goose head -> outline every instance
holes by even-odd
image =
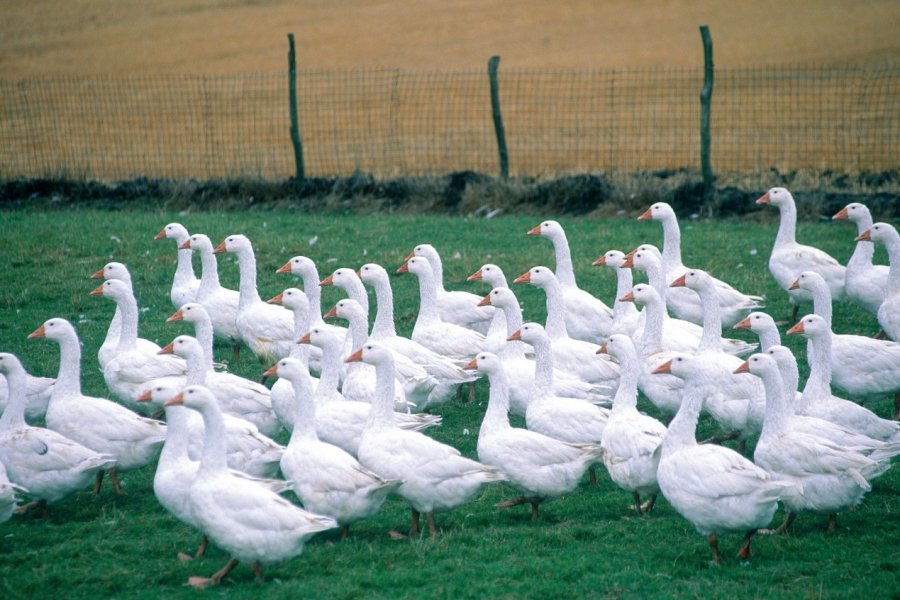
[[[317,326],[312,328],[297,341],[298,344],[310,344],[324,350],[328,349],[332,349],[342,344],[342,338],[322,327]]]
[[[238,253],[252,251],[252,245],[250,241],[246,236],[239,234],[227,236],[214,250],[216,254],[225,252],[234,253]]]
[[[44,338],[59,341],[75,334],[75,330],[69,321],[61,318],[52,318],[44,322],[44,324],[29,335],[27,339],[35,339]]]
[[[680,354],[665,362],[657,366],[650,374],[670,374],[682,379],[689,379],[695,375],[696,371],[694,363],[695,360],[702,360],[688,355]]]
[[[762,377],[775,373],[780,376],[777,363],[773,357],[765,353],[755,353],[750,356],[732,372],[735,374],[744,373],[750,373]]]
[[[801,289],[813,292],[817,290],[830,290],[827,283],[819,273],[812,271],[803,271],[788,288],[792,290],[797,289]]]
[[[267,301],[270,304],[281,305],[293,311],[309,311],[309,299],[303,291],[296,287],[292,287],[284,290],[284,291]]]
[[[648,284],[642,284],[635,285],[630,292],[619,298],[619,301],[626,302],[634,302],[638,304],[645,305],[656,303],[660,301],[659,295],[653,287]]]
[[[191,302],[185,304],[166,320],[166,322],[186,321],[192,323],[202,323],[210,321],[210,316],[204,307],[198,303]]]
[[[312,276],[318,279],[317,269],[314,262],[306,256],[299,255],[292,258],[281,267],[277,269],[276,273],[280,274],[287,273],[302,277],[307,276]]]
[[[477,271],[468,277],[466,281],[483,281],[494,287],[504,286],[506,283],[506,278],[501,268],[494,264],[486,263]]]
[[[320,286],[334,286],[347,291],[354,282],[360,281],[356,271],[349,268],[338,268],[330,275],[319,283]]]
[[[795,369],[797,368],[797,364],[796,357],[790,349],[782,345],[772,345],[765,353],[773,359],[780,368],[789,367]]]
[[[413,256],[407,260],[398,270],[399,273],[406,272],[411,273],[419,277],[426,276],[433,276],[433,270],[429,260],[421,256]]]
[[[211,391],[205,386],[201,385],[191,385],[186,387],[179,393],[165,402],[165,406],[182,405],[195,410],[202,411],[217,406],[215,397]]]
[[[348,298],[344,298],[336,303],[324,316],[324,318],[339,318],[351,321],[357,319],[365,319],[366,315],[364,310],[360,304],[355,300]]]
[[[863,203],[853,202],[848,204],[835,214],[832,218],[834,220],[849,220],[854,223],[857,223],[861,221],[871,221],[871,214],[869,210]]]
[[[827,322],[821,317],[815,314],[810,314],[805,316],[787,331],[788,335],[798,334],[808,339],[817,337],[823,335],[829,334],[831,330]]]
[[[607,354],[620,363],[624,360],[635,357],[637,352],[632,339],[628,336],[624,334],[613,334],[603,343],[597,351],[598,354]]]
[[[132,290],[130,286],[122,280],[114,279],[108,279],[99,286],[90,292],[89,295],[94,296],[101,296],[117,302],[129,298],[133,296]]]
[[[544,327],[538,323],[534,322],[527,322],[522,325],[520,329],[515,332],[509,337],[507,341],[520,340],[532,345],[540,343],[542,341],[549,341],[549,338]]]
[[[164,381],[154,381],[149,389],[145,390],[141,395],[135,399],[139,402],[149,402],[154,405],[161,406],[182,391],[182,387],[174,382]]]
[[[643,213],[636,220],[656,220],[661,221],[673,218],[676,216],[674,211],[668,203],[663,202],[659,202],[652,205]]]
[[[643,271],[656,267],[661,266],[661,255],[656,247],[648,244],[640,246],[626,256],[620,268],[632,268]]]
[[[439,260],[439,254],[432,244],[420,244],[415,246],[412,252],[407,256],[407,260],[417,256],[422,257],[429,261]]]
[[[774,187],[770,189],[762,196],[756,200],[756,204],[768,204],[780,208],[783,206],[792,205],[794,204],[794,200],[791,194],[786,188],[780,187]]]
[[[0,374],[9,375],[12,373],[20,373],[24,374],[24,368],[18,358],[14,354],[2,352],[4,353],[0,353]]]
[[[748,329],[756,333],[760,333],[778,328],[775,321],[769,314],[762,312],[756,311],[750,313],[743,319],[734,325],[733,329]]]
[[[699,269],[690,269],[677,279],[670,283],[670,287],[685,287],[697,291],[707,290],[711,289],[714,284],[710,276],[706,272]]]
[[[857,241],[864,240],[869,240],[873,242],[879,242],[886,245],[890,243],[900,242],[900,234],[895,227],[887,223],[881,222],[873,224],[871,228],[859,235],[856,239]]]
[[[359,349],[346,358],[344,362],[364,362],[375,366],[388,363],[393,364],[393,356],[391,350],[375,342],[368,342]]]
[[[304,377],[308,379],[310,376],[307,368],[303,362],[294,358],[287,357],[281,359],[274,365],[264,372],[263,376],[268,377],[279,377],[291,381],[298,380]]]
[[[552,240],[564,240],[566,237],[564,230],[560,223],[554,220],[547,220],[534,227],[526,233],[529,235],[538,235],[546,237]]]
[[[605,266],[611,268],[617,268],[621,267],[625,260],[625,254],[618,250],[613,249],[608,251],[592,263],[592,266]]]
[[[364,283],[374,285],[384,281],[388,281],[388,273],[382,266],[374,263],[366,263],[357,272],[357,274]]]
[[[175,240],[180,245],[190,238],[189,233],[185,227],[179,223],[173,222],[167,225],[158,233],[154,237],[155,241],[166,238]]]
[[[548,268],[544,266],[535,266],[515,279],[513,283],[529,283],[532,285],[543,288],[556,280],[555,274]]]
[[[210,238],[204,234],[193,234],[179,246],[179,249],[189,249],[203,253],[212,253],[214,249]]]
[[[503,367],[502,362],[498,356],[489,352],[481,352],[462,368],[469,370],[477,370],[490,376],[499,373],[503,373]]]
[[[126,266],[120,262],[109,262],[100,269],[91,275],[91,279],[120,280],[125,282],[130,286],[132,283],[131,275]]]
[[[202,356],[203,352],[201,345],[197,339],[188,335],[179,335],[173,341],[157,352],[157,354],[174,354],[186,359]]]

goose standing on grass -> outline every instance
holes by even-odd
[[[232,556],[224,567],[209,578],[191,577],[187,583],[193,587],[202,588],[220,583],[240,561],[249,562],[258,578],[262,578],[261,564],[269,564],[295,556],[302,552],[305,542],[316,533],[337,527],[335,519],[311,513],[294,505],[263,485],[234,475],[227,466],[223,423],[216,399],[205,386],[188,386],[184,391],[168,401],[166,405],[182,405],[200,412],[205,425],[204,451],[196,477],[189,491],[190,508],[202,531],[210,540]]]
[[[886,223],[875,223],[871,228],[857,236],[858,243],[866,243],[867,240],[884,244],[887,250],[890,264],[888,281],[884,297],[877,311],[877,319],[887,337],[896,342],[900,342],[900,234],[894,226]]]
[[[203,234],[194,234],[180,246],[181,250],[190,250],[199,254],[201,261],[201,274],[200,285],[197,291],[196,301],[205,308],[211,319],[215,335],[232,346],[233,361],[237,362],[240,358],[240,350],[241,338],[237,328],[237,318],[240,296],[238,291],[221,286],[218,273],[218,267],[213,245],[209,237]]]
[[[848,298],[873,315],[877,315],[879,308],[887,293],[889,267],[873,263],[874,245],[870,240],[857,238],[873,226],[873,219],[869,209],[863,204],[854,202],[847,205],[832,217],[833,220],[848,220],[856,225],[857,231],[856,245],[846,267],[846,294]]]
[[[46,414],[47,427],[83,445],[100,454],[112,456],[116,463],[107,469],[117,494],[122,492],[117,476],[119,472],[140,468],[155,459],[164,441],[166,429],[165,424],[159,421],[145,418],[114,402],[104,399],[84,395],[81,391],[81,345],[74,327],[63,318],[51,318],[29,335],[29,339],[47,338],[56,342],[60,349],[60,366],[56,384]],[[104,471],[97,471],[94,492],[98,494]]]
[[[663,229],[663,240],[662,263],[667,283],[675,280],[688,270],[682,261],[681,250],[681,235],[677,217],[671,206],[664,202],[652,204],[637,220],[652,220],[661,222]],[[762,296],[743,294],[722,280],[713,278],[720,306],[723,326],[730,327],[743,318],[753,309],[762,308]],[[703,319],[701,307],[696,295],[684,288],[677,288],[669,291],[670,295],[667,299],[667,303],[678,318],[701,324]]]
[[[531,505],[532,520],[539,517],[539,504],[557,498],[575,490],[589,466],[601,460],[602,452],[599,443],[570,443],[527,429],[514,428],[510,425],[508,416],[509,408],[508,381],[500,359],[492,353],[482,352],[466,366],[477,369],[486,374],[490,382],[490,392],[488,405],[479,433],[477,448],[479,458],[484,464],[496,467],[521,495],[513,499],[498,503],[497,507],[509,507],[527,503]]]
[[[721,564],[722,558],[718,546],[718,536],[724,533],[745,532],[737,557],[745,562],[751,557],[750,546],[753,535],[772,521],[780,499],[792,485],[775,479],[769,473],[735,451],[715,444],[697,444],[696,429],[705,394],[699,367],[704,359],[700,357],[679,356],[659,366],[653,373],[660,374],[671,374],[684,379],[685,385],[682,403],[663,440],[657,478],[663,495],[676,511],[693,524],[697,531],[707,537],[715,561]]]
[[[154,236],[154,240],[169,239],[175,240],[177,249],[177,264],[170,293],[170,299],[176,309],[186,303],[196,301],[200,282],[195,276],[192,261],[192,252],[188,249],[181,248],[191,237],[184,225],[174,222],[168,224],[158,233]]]
[[[287,358],[281,360],[268,371],[269,375],[283,378],[294,386],[296,398],[295,426],[286,450],[281,460],[282,471],[305,508],[315,513],[334,518],[342,528],[341,540],[347,538],[350,524],[372,516],[377,513],[387,496],[403,483],[399,480],[385,480],[363,466],[351,455],[337,446],[320,441],[316,433],[316,408],[313,400],[311,382],[307,368],[297,359]]]
[[[376,367],[377,390],[375,399],[371,404],[367,421],[360,439],[358,456],[359,462],[386,480],[403,480],[396,493],[410,503],[412,514],[411,536],[420,534],[419,514],[424,513],[431,538],[436,537],[435,512],[452,510],[472,500],[485,484],[506,480],[505,476],[495,468],[463,456],[456,448],[439,442],[419,432],[405,430],[398,427],[397,418],[400,414],[392,410],[394,357],[390,350],[374,342],[369,342],[346,359],[346,362],[363,361]]]
[[[9,386],[10,398],[0,420],[0,466],[7,465],[4,475],[14,484],[26,488],[38,507],[46,511],[46,504],[52,504],[89,485],[100,471],[113,465],[113,458],[96,452],[52,430],[28,425],[24,422],[27,402],[26,387],[26,372],[17,357],[8,353],[0,353],[0,372],[5,376]]]
[[[781,340],[777,325],[774,320],[769,314],[758,311],[753,311],[746,317],[733,326],[734,329],[748,329],[756,334],[759,339],[759,347],[761,351],[767,351],[770,347],[781,344]]]
[[[506,316],[504,310],[495,310],[486,334],[486,344],[485,349],[499,355],[503,354],[507,346],[506,340],[510,333],[507,327]],[[494,264],[486,263],[474,273],[468,277],[466,281],[482,281],[490,285],[491,289],[508,288],[508,283],[504,273],[500,267]],[[485,306],[483,297],[479,302],[477,306]]]
[[[109,279],[89,293],[93,296],[100,296],[113,301],[120,310],[122,318],[119,339],[113,355],[103,368],[103,377],[111,393],[124,404],[138,410],[144,409],[136,400],[148,386],[149,382],[165,378],[184,385],[187,368],[185,361],[178,357],[159,356],[156,351],[147,353],[146,348],[138,345],[138,308],[136,300],[130,288],[121,280]]]
[[[636,331],[640,318],[640,312],[632,302],[625,302],[619,299],[633,288],[633,276],[631,268],[621,268],[626,259],[625,253],[614,249],[608,251],[593,262],[591,266],[604,266],[613,270],[616,278],[616,299],[613,306],[613,324],[611,328],[611,333],[624,333],[630,336]]]
[[[769,270],[780,287],[787,291],[792,308],[791,322],[796,321],[799,304],[812,302],[811,296],[804,290],[790,289],[791,284],[801,272],[808,270],[816,271],[825,279],[835,300],[842,300],[845,295],[845,267],[827,253],[813,246],[804,245],[796,243],[796,231],[797,213],[794,198],[787,189],[780,187],[773,187],[756,201],[757,204],[769,204],[779,209],[780,215],[779,227],[768,263]]]
[[[798,511],[806,510],[829,515],[829,531],[835,529],[837,512],[857,504],[871,487],[869,481],[889,468],[889,461],[876,462],[856,451],[812,434],[799,432],[790,427],[790,407],[784,393],[784,385],[775,360],[766,354],[754,354],[734,372],[739,373],[751,373],[761,378],[766,389],[766,413],[764,425],[754,453],[755,462],[777,479],[792,484],[781,498],[789,511],[786,519],[776,531],[781,534],[793,521]]]
[[[443,269],[442,261],[436,249],[431,244],[418,244],[407,257],[407,261],[414,257],[423,257],[431,266],[435,290],[436,302],[442,321],[475,330],[482,334],[486,334],[495,310],[490,307],[478,307],[481,296],[468,292],[455,290],[447,291],[444,286]]]
[[[536,266],[515,279],[513,283],[527,283],[540,288],[545,292],[547,317],[545,328],[550,338],[555,364],[561,369],[577,375],[584,380],[591,383],[614,383],[618,377],[618,365],[604,356],[600,357],[596,356],[596,344],[569,337],[565,315],[568,309],[563,296],[562,287],[553,272],[548,267]]]
[[[601,300],[579,287],[576,282],[570,249],[564,229],[557,221],[547,220],[528,231],[528,235],[538,235],[549,239],[554,248],[556,267],[554,272],[561,288],[565,308],[564,315],[566,325],[570,335],[575,339],[598,344],[607,338],[612,331],[613,321],[613,311]]]
[[[214,253],[228,252],[236,254],[239,268],[239,303],[236,321],[238,331],[243,341],[263,364],[270,365],[278,359],[289,355],[293,342],[293,315],[284,308],[268,304],[261,300],[257,287],[257,265],[252,245],[249,239],[242,235],[233,235],[228,237],[214,249]]]
[[[632,493],[636,513],[640,517],[645,509],[649,513],[654,506],[659,489],[657,474],[663,440],[666,434],[666,427],[655,419],[637,411],[638,381],[643,369],[632,339],[625,334],[613,334],[597,351],[607,353],[619,362],[621,375],[619,387],[613,400],[613,407],[603,433],[601,444],[603,451],[603,461],[613,482],[621,488]],[[641,496],[648,499],[645,507],[641,502]]]
[[[299,340],[310,328],[310,306],[308,298],[303,291],[298,288],[287,288],[281,293],[269,300],[268,303],[281,305],[291,310],[294,316],[294,339]],[[296,411],[294,389],[290,382],[285,379],[280,379],[275,381],[271,388],[270,395],[273,409],[284,427],[290,432],[293,428],[293,421]],[[317,373],[321,371],[321,350],[308,344],[294,344],[289,357],[299,360],[311,370],[313,364]],[[313,390],[318,384],[319,378],[310,376],[313,382]],[[312,350],[316,351],[314,356]]]
[[[117,305],[103,342],[98,351],[98,361],[102,372],[106,365],[116,354],[116,350],[118,346],[122,327],[122,309]],[[91,279],[118,280],[126,284],[133,296],[133,287],[131,275],[126,266],[119,262],[111,262],[91,275]],[[136,341],[137,347],[147,354],[153,354],[159,350],[159,345],[147,339],[138,337]]]

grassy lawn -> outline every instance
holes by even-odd
[[[338,531],[317,535],[299,557],[264,569],[266,583],[257,583],[247,565],[240,565],[220,588],[202,593],[237,598],[268,598],[653,597],[895,597],[900,586],[897,543],[900,538],[900,474],[894,469],[878,480],[860,507],[839,515],[837,532],[825,532],[826,517],[801,514],[788,536],[757,538],[751,566],[740,566],[734,558],[740,536],[726,536],[719,542],[727,559],[721,567],[712,566],[706,541],[662,499],[651,517],[635,518],[629,508],[631,498],[602,475],[597,489],[584,484],[575,492],[543,507],[541,520],[532,523],[527,507],[498,510],[492,505],[512,495],[504,486],[489,486],[478,500],[436,519],[441,531],[437,539],[391,540],[386,531],[407,529],[410,516],[405,502],[392,497],[376,517],[353,526],[349,540],[340,543]],[[303,253],[317,261],[322,279],[336,268],[378,262],[393,272],[416,243],[431,242],[443,255],[447,287],[487,293],[487,287],[464,280],[486,261],[501,265],[510,280],[536,264],[554,265],[549,241],[524,235],[539,219],[514,217],[480,220],[440,217],[351,217],[262,212],[182,214],[80,211],[47,213],[7,212],[2,215],[0,298],[0,350],[16,353],[33,374],[55,375],[58,363],[57,345],[44,340],[28,341],[25,337],[50,317],[65,317],[74,323],[84,344],[83,387],[86,394],[108,395],[95,357],[114,309],[111,301],[87,296],[96,283],[87,277],[112,259],[129,265],[142,311],[140,334],[163,344],[191,329],[183,323],[164,323],[173,310],[168,294],[175,263],[174,241],[152,239],[167,222],[178,221],[218,242],[229,233],[244,233],[255,243],[261,297],[269,298],[299,281],[274,272],[292,256]],[[189,575],[211,575],[228,557],[215,547],[195,563],[179,563],[176,552],[193,550],[199,537],[160,508],[152,493],[152,468],[145,468],[122,477],[127,494],[116,498],[108,486],[95,498],[87,489],[52,507],[49,518],[15,516],[0,527],[0,596],[5,598],[192,597],[201,594],[183,586]],[[776,228],[775,221],[682,222],[685,263],[712,271],[744,291],[766,295],[775,320],[785,321],[791,312],[785,294],[776,287],[765,266]],[[659,224],[624,220],[564,220],[581,286],[611,303],[614,290],[613,274],[589,265],[610,247],[627,251],[644,242],[662,244]],[[489,389],[479,381],[475,403],[442,405],[443,426],[429,433],[472,457]],[[848,224],[801,223],[797,238],[814,242],[844,262],[852,251],[854,231]],[[409,334],[417,311],[417,287],[412,275],[393,276],[398,329]],[[879,329],[874,319],[852,305],[835,305],[835,330],[872,335]],[[527,320],[543,320],[545,303],[539,289],[516,287]],[[246,352],[230,370],[255,379],[266,368]],[[219,263],[222,283],[237,287],[237,267],[228,256]],[[342,296],[333,288],[323,288],[324,311]],[[890,413],[889,397],[868,404],[883,417]],[[805,343],[792,336],[782,340],[802,356]],[[715,432],[715,425],[703,419],[700,433]],[[217,359],[230,358],[230,349],[217,346]],[[882,248],[875,258],[885,263]]]

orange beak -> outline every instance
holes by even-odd
[[[283,304],[283,292],[282,292],[267,301],[268,304],[281,305]]]
[[[308,332],[302,336],[297,342],[299,344],[310,344],[310,338],[311,340],[310,333]]]
[[[361,277],[361,268],[356,271],[356,275],[359,277]]]
[[[769,194],[767,191],[766,193],[755,201],[756,204],[766,204],[770,203],[770,199]]]
[[[521,329],[518,329],[510,335],[507,339],[507,341],[517,341],[521,340]]]
[[[183,405],[183,393],[180,393],[165,402],[164,406]]]
[[[845,208],[847,207],[843,208],[834,215],[833,214],[832,220],[848,219],[849,215],[847,209]]]
[[[136,398],[137,403],[138,402],[147,402],[151,400],[151,390],[146,390]]]
[[[634,264],[633,261],[633,257],[636,251],[631,251],[633,252],[628,253],[625,258],[623,262],[620,266],[620,268],[633,268]]]
[[[358,362],[362,361],[362,348],[360,348],[347,357],[344,362],[350,363],[351,362]]]
[[[799,289],[799,278],[796,278],[791,284],[788,289],[790,290]]]
[[[805,331],[802,320],[793,326],[786,332],[788,335],[797,334],[803,334]]]
[[[644,213],[637,217],[637,220],[647,220],[652,218],[652,214],[651,209],[648,208]]]
[[[865,231],[859,235],[855,238],[855,241],[871,241],[871,229]]]
[[[482,298],[479,302],[477,306],[481,307],[484,306],[488,306],[492,304],[490,294],[488,294]]]
[[[744,373],[748,373],[750,372],[749,365],[749,361],[744,361],[738,368],[733,371],[734,374]]]
[[[157,354],[160,355],[169,354],[173,354],[174,352],[174,344],[175,343],[171,342],[170,343],[160,350]]]
[[[477,369],[477,360],[473,359],[467,363],[463,368],[463,369],[468,370],[473,370]]]
[[[276,274],[279,274],[290,273],[292,269],[291,268],[291,263],[289,260],[288,262],[284,264],[284,265],[277,269]]]
[[[174,322],[183,320],[184,316],[183,311],[180,309],[168,318],[167,317],[166,322]]]
[[[325,319],[332,318],[337,318],[338,316],[336,311],[337,307],[337,305],[335,305],[325,314],[323,318]]]
[[[634,302],[635,298],[632,290],[626,293],[626,294],[619,298],[619,301],[624,302]]]
[[[277,376],[277,364],[271,367],[265,371],[264,370],[263,377],[269,378],[267,377],[273,377]]]
[[[660,365],[652,371],[652,374],[671,374],[671,365],[672,361],[671,359]]]
[[[406,261],[407,261],[416,256],[415,251],[413,251],[403,260]]]
[[[105,269],[101,268],[91,275],[90,278],[95,279],[102,279],[104,276],[104,270]]]
[[[158,233],[154,236],[154,240],[158,240],[162,239],[166,237],[166,235],[165,228]]]
[[[213,253],[215,254],[219,254],[227,252],[226,248],[224,240],[222,240],[224,241],[214,248]]]
[[[43,325],[37,329],[27,336],[27,339],[32,339],[45,338],[45,329]]]
[[[471,275],[467,278],[467,281],[478,281],[482,280],[482,270],[480,269]]]
[[[592,266],[605,266],[606,264],[606,260],[605,255],[604,255],[595,260],[592,264]]]
[[[542,226],[538,225],[530,229],[527,233],[527,235],[540,235],[541,233],[541,227]]]
[[[329,275],[326,279],[322,280],[319,284],[320,287],[325,286],[332,286],[333,284],[333,275]]]
[[[750,318],[746,317],[733,326],[733,329],[749,329],[751,325]]]
[[[529,271],[514,279],[514,283],[530,283],[531,281],[531,272]]]
[[[678,278],[672,282],[670,283],[669,287],[685,287],[686,280],[685,275],[683,275]]]
[[[91,296],[102,296],[103,294],[103,285],[101,285],[89,292],[90,297]]]
[[[597,349],[596,354],[603,354],[607,353],[607,345],[608,344],[604,343]]]
[[[183,243],[179,246],[179,250],[184,250],[191,249],[191,245],[190,238]]]
[[[396,273],[405,273],[409,272],[408,269],[408,264],[409,256],[405,261],[396,271]]]

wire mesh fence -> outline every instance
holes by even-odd
[[[0,177],[62,177],[111,181],[136,177],[204,179],[246,177],[281,179],[295,175],[289,125],[287,73],[255,73],[230,76],[106,77],[0,81]],[[616,70],[503,70],[499,72],[500,99],[509,150],[509,171],[512,176],[551,177],[577,173],[681,169],[699,169],[699,94],[703,78],[702,69]],[[363,171],[378,177],[434,175],[466,170],[497,174],[499,161],[491,114],[489,81],[485,70],[444,72],[373,69],[342,71],[299,71],[299,122],[307,176],[336,177]],[[828,68],[804,66],[716,70],[711,126],[712,166],[717,173],[812,169],[852,173],[885,171],[900,168],[900,67],[889,65],[877,68]]]

